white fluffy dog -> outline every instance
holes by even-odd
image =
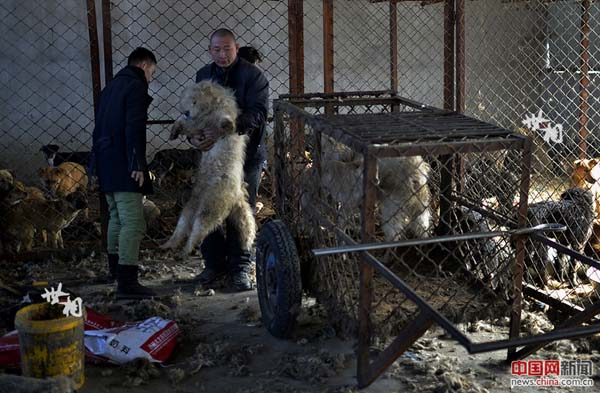
[[[234,95],[231,91],[209,81],[204,81],[184,89],[180,108],[183,114],[172,126],[170,139],[175,139],[181,134],[191,137],[203,137],[203,130],[216,127],[224,130],[224,134],[209,151],[203,153],[199,164],[192,194],[181,214],[174,232],[169,240],[161,248],[176,248],[187,236],[187,242],[183,250],[184,254],[189,255],[200,242],[227,219],[229,224],[236,226],[241,238],[241,246],[247,250],[251,249],[256,233],[256,225],[243,179],[244,177],[243,166],[247,136],[236,133],[236,122],[238,111]]]

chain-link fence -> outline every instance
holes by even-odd
[[[85,163],[91,140],[94,114],[87,10],[85,2],[77,1],[53,2],[31,0],[24,2],[3,2],[0,6],[0,15],[3,21],[0,31],[3,38],[0,51],[0,160],[2,196],[0,218],[0,238],[3,247],[0,253],[23,253],[39,247],[62,248],[64,243],[76,241],[99,237],[99,231],[89,220],[85,222],[82,216],[91,217],[92,213],[85,209],[88,203]],[[81,165],[69,164],[63,168],[64,172],[47,168],[49,161],[58,165],[64,152],[85,152],[79,155]],[[80,227],[76,230],[61,231],[72,222]],[[59,182],[66,177],[72,177],[71,181]]]
[[[157,53],[159,71],[149,90],[154,99],[150,112],[148,159],[158,176],[155,195],[146,201],[149,224],[146,246],[154,247],[169,235],[191,185],[195,153],[186,142],[168,141],[170,123],[178,114],[177,104],[183,87],[193,82],[196,71],[211,60],[207,52],[209,32],[223,26],[233,29],[241,45],[253,45],[264,57],[259,65],[269,80],[271,100],[294,89],[304,92],[382,90],[397,87],[399,95],[440,108],[457,98],[457,109],[472,117],[529,135],[535,145],[529,201],[538,212],[555,209],[544,218],[570,225],[588,221],[574,220],[580,210],[565,191],[575,185],[590,189],[594,203],[600,195],[598,157],[600,146],[595,127],[600,111],[596,99],[598,38],[596,28],[600,6],[594,1],[498,1],[494,0],[456,1],[461,6],[449,13],[444,1],[409,1],[389,2],[361,0],[253,1],[230,0],[210,1],[175,0],[159,2],[115,0],[107,3],[110,23],[101,24],[111,39],[103,60],[117,73],[134,47],[145,46]],[[89,151],[93,124],[93,79],[101,76],[90,68],[90,46],[85,3],[69,1],[58,4],[31,0],[22,3],[6,2],[0,5],[4,41],[0,45],[0,167],[14,171],[2,174],[2,210],[2,235],[6,253],[44,247],[43,232],[64,232],[65,247],[77,247],[80,241],[97,242],[100,236],[96,193],[86,189],[88,211],[82,211],[75,220],[68,219],[83,206],[79,194],[67,200],[66,195],[86,182],[82,177],[58,197],[58,226],[47,228],[49,205],[44,190],[26,189],[40,184],[41,177],[48,192],[60,174],[54,170],[38,172],[38,168],[61,161],[47,162],[42,147],[49,158],[56,150],[83,154],[55,157],[85,164],[85,151]],[[583,308],[594,294],[587,276],[596,270],[584,271],[568,250],[538,245],[549,240],[533,238],[525,257],[527,282],[535,286],[538,298]],[[476,206],[493,206],[494,212],[511,218],[516,210],[515,186],[521,170],[517,159],[502,152],[464,151],[455,166],[465,176],[460,186],[461,197],[478,200]],[[273,215],[272,170],[284,156],[303,168],[310,162],[314,140],[301,140],[278,158],[270,121],[267,145],[270,152],[259,199],[263,206],[261,221]],[[596,258],[600,232],[594,212],[590,226],[580,228],[581,236],[552,238],[583,255]],[[329,114],[386,113],[401,107],[361,102],[362,97],[348,96],[355,101],[354,107],[333,104],[321,109]],[[458,210],[446,222],[450,234],[468,232],[483,224],[475,212]],[[328,211],[343,229],[355,227],[359,205],[335,205],[330,194]],[[464,262],[463,273],[491,284],[503,286],[491,267],[474,273],[466,266],[481,258],[471,250],[462,251],[469,263]],[[432,154],[422,155],[429,169],[428,188],[437,174],[449,164]],[[378,204],[380,219],[389,213],[390,225],[379,224],[380,240],[394,239],[389,231],[400,217]],[[445,200],[430,189],[429,209],[434,223]],[[300,30],[290,30],[291,4],[302,4]],[[354,180],[329,193],[356,193],[361,188],[358,171]],[[296,59],[303,63],[302,82],[292,87],[295,66]],[[39,197],[36,203],[22,204],[24,197],[31,198]],[[345,162],[348,151],[337,152],[339,161]],[[333,245],[339,239],[329,236],[323,243]],[[486,223],[490,231],[504,224]],[[464,88],[464,109],[458,93]],[[439,190],[450,187],[439,179]],[[294,35],[303,33],[303,40],[296,42]],[[478,244],[474,248],[492,248],[496,246]],[[300,126],[292,122],[289,128],[298,131]],[[23,224],[41,219],[45,224]],[[530,221],[543,219],[530,213]],[[428,252],[416,250],[421,259]],[[317,188],[318,196],[329,191]],[[460,60],[464,48],[464,69]]]
[[[226,1],[200,2],[190,1],[158,2],[114,1],[111,8],[113,55],[114,70],[118,70],[126,64],[127,55],[137,46],[146,46],[154,51],[158,60],[158,72],[155,77],[156,82],[150,85],[150,93],[155,99],[149,114],[150,124],[148,128],[149,141],[148,152],[151,169],[155,171],[159,179],[155,188],[155,195],[149,197],[157,206],[160,211],[160,218],[154,232],[148,234],[150,240],[162,240],[168,235],[191,188],[191,179],[196,161],[195,152],[187,142],[168,141],[170,122],[179,115],[178,102],[184,87],[194,82],[196,72],[211,61],[208,51],[208,38],[211,32],[224,26],[233,30],[240,46],[252,46],[262,54],[262,61],[256,65],[264,71],[269,83],[269,97],[273,98],[288,91],[287,3],[277,1]],[[269,183],[268,178],[262,184],[259,202],[264,209],[261,215],[271,212]]]
[[[524,291],[570,315],[591,312],[600,293],[597,288],[581,281],[588,269],[599,264],[584,257],[582,239],[589,235],[594,215],[592,193],[577,188],[564,192],[559,202],[541,202],[526,209],[530,178],[531,146],[529,139],[517,133],[452,112],[443,111],[381,92],[294,96],[276,103],[275,158],[276,209],[298,244],[305,285],[329,311],[329,316],[339,332],[372,341],[374,337],[398,336],[401,341],[415,340],[415,326],[434,319],[471,351],[517,347],[517,342],[472,343],[468,338],[472,324],[483,319],[498,324],[509,339],[531,340],[518,345],[544,343],[521,320]],[[378,242],[382,247],[367,253],[349,252],[346,246]],[[338,247],[339,251],[314,258],[310,249],[329,249]],[[564,224],[563,232],[544,231],[539,225]],[[553,331],[554,339],[566,337],[567,330]],[[328,107],[336,115],[323,116]],[[553,329],[551,324],[543,327],[545,334]],[[558,244],[548,240],[545,235],[556,237]],[[376,274],[367,272],[367,264],[376,270]],[[358,354],[368,351],[368,345],[360,348]],[[566,316],[555,323],[565,323]]]

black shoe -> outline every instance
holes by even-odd
[[[194,280],[197,284],[202,285],[207,285],[213,282],[219,278],[224,276],[226,272],[222,271],[218,271],[214,269],[210,268],[205,268],[200,274],[196,276]]]
[[[138,266],[134,265],[123,265],[119,264],[117,267],[117,284],[116,299],[145,299],[157,296],[157,293],[151,289],[141,285],[138,281]]]
[[[119,255],[117,254],[108,254],[108,275],[107,279],[108,283],[112,283],[116,280],[117,276],[117,268],[119,260]]]
[[[231,284],[234,289],[239,292],[252,290],[254,287],[251,278],[250,274],[243,270],[241,270],[231,274]]]
[[[118,254],[107,254],[108,260],[108,272],[106,275],[102,275],[98,276],[95,282],[99,284],[111,284],[115,282],[117,275],[117,267],[119,259]]]

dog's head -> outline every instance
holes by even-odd
[[[594,211],[596,206],[596,202],[592,193],[586,189],[575,187],[576,188],[571,188],[562,193],[559,200],[564,200],[571,201],[581,208],[582,211]]]
[[[4,194],[9,192],[12,190],[14,183],[14,177],[12,173],[8,170],[2,169],[4,170],[0,170],[0,194]]]
[[[235,132],[238,113],[238,109],[233,92],[215,83],[208,81],[203,81],[185,88],[182,97],[179,108],[182,114],[177,120],[171,131],[171,139],[176,138],[180,133],[189,136],[196,136],[201,135],[203,130],[209,128],[216,128],[223,129],[227,135]]]
[[[58,188],[63,180],[68,174],[64,168],[60,167],[53,167],[49,166],[47,167],[41,168],[38,170],[38,174],[41,180],[42,186],[45,192],[49,196],[56,196]]]
[[[58,145],[53,144],[49,144],[41,147],[40,150],[45,156],[47,162],[49,166],[54,166],[54,159],[56,155],[60,148]]]
[[[573,162],[573,172],[571,176],[572,184],[573,186],[587,188],[592,184],[596,183],[600,178],[600,159],[596,158],[597,159],[585,159],[577,160]]]

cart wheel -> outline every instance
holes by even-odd
[[[302,290],[300,263],[294,240],[283,221],[279,220],[273,220],[262,226],[257,242],[257,264],[256,268],[258,297],[262,316],[262,321],[272,335],[281,338],[285,338],[291,335],[296,324],[296,320],[301,308]]]

